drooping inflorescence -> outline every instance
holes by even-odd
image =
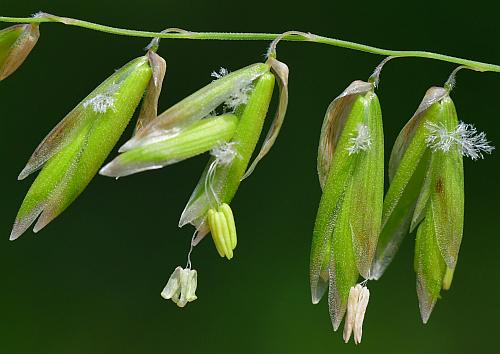
[[[35,222],[34,233],[40,230],[64,211],[83,191],[96,174],[117,178],[170,165],[206,153],[208,162],[181,215],[178,226],[192,225],[194,230],[185,267],[176,267],[160,295],[182,307],[197,299],[198,272],[192,268],[191,255],[194,247],[210,232],[217,255],[228,260],[234,258],[237,245],[237,225],[231,203],[242,181],[251,174],[276,141],[288,107],[288,66],[277,59],[276,46],[280,40],[292,35],[308,41],[318,41],[318,36],[292,31],[275,37],[269,48],[266,62],[253,64],[232,72],[222,67],[210,74],[214,80],[159,114],[158,104],[166,72],[166,62],[157,52],[160,38],[154,38],[143,55],[129,62],[104,81],[75,107],[40,143],[19,176],[20,181],[39,169],[40,171],[22,202],[9,239],[17,239]],[[335,332],[344,319],[343,339],[347,343],[353,335],[355,345],[361,342],[365,316],[370,297],[367,282],[381,278],[407,235],[416,231],[414,264],[416,287],[422,322],[427,322],[442,291],[450,288],[457,263],[463,233],[464,215],[464,177],[463,156],[478,160],[495,150],[483,132],[478,133],[474,125],[459,122],[450,94],[458,67],[443,87],[434,87],[428,90],[414,115],[403,128],[394,144],[388,166],[389,187],[384,197],[384,141],[381,109],[377,93],[382,67],[390,60],[405,54],[398,52],[382,61],[368,81],[354,81],[330,103],[325,115],[319,140],[317,170],[322,193],[314,226],[310,257],[310,284],[312,303],[316,304],[327,294],[330,317]],[[0,81],[10,76],[24,62],[39,38],[39,23],[14,25],[0,31]],[[118,149],[119,155],[101,167],[141,102],[141,107],[132,137]],[[279,89],[277,108],[260,150],[252,161],[271,104],[276,82]],[[73,25],[77,21],[41,13],[36,16]],[[188,37],[198,34],[178,29],[166,29],[160,35],[172,32]],[[468,61],[476,69],[490,65]]]

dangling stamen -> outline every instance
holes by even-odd
[[[362,327],[366,310],[369,300],[370,293],[366,285],[367,279],[361,283],[356,285],[355,287],[351,287],[349,293],[347,307],[347,313],[344,326],[343,338],[346,343],[348,342],[353,332],[355,344],[359,344],[361,342],[362,334]]]
[[[191,255],[194,248],[194,241],[198,233],[198,229],[197,228],[194,232],[190,242],[190,248],[187,256],[187,260],[186,269],[191,269],[192,264],[191,263]]]

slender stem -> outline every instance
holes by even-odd
[[[282,35],[281,34],[271,33],[239,33],[217,32],[197,32],[175,33],[167,33],[133,30],[117,28],[98,24],[81,20],[57,16],[44,13],[40,13],[32,17],[27,18],[5,17],[0,17],[0,22],[29,23],[35,23],[56,22],[65,24],[118,35],[155,38],[172,39],[213,40],[274,40]],[[280,40],[289,41],[304,41],[325,44],[379,55],[399,57],[415,57],[433,59],[457,64],[465,66],[477,71],[481,71],[500,72],[500,66],[446,55],[424,51],[411,51],[389,50],[358,43],[306,33],[302,34],[295,33],[283,36]]]

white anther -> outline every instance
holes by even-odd
[[[369,300],[370,293],[367,287],[357,283],[356,287],[351,287],[349,293],[347,305],[347,313],[344,327],[343,338],[346,343],[348,342],[352,333],[353,333],[355,345],[361,343],[362,333],[362,327],[366,310]]]

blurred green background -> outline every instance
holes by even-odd
[[[58,121],[115,69],[140,54],[148,39],[120,37],[57,24],[44,24],[38,45],[19,71],[0,84],[1,123],[0,134],[1,171],[0,256],[0,353],[96,353],[355,353],[495,353],[499,308],[498,256],[499,170],[498,153],[476,162],[465,161],[466,202],[464,238],[452,290],[444,293],[427,325],[421,323],[415,291],[415,276],[412,268],[414,235],[408,236],[394,262],[380,282],[370,282],[371,298],[365,321],[362,345],[342,344],[341,333],[333,333],[325,300],[313,307],[310,300],[308,273],[310,239],[320,192],[315,163],[318,138],[324,112],[330,101],[355,79],[366,79],[383,57],[309,43],[281,43],[278,57],[290,66],[290,103],[285,125],[274,149],[242,186],[232,204],[237,220],[239,243],[231,263],[219,258],[210,239],[203,242],[193,252],[193,265],[199,271],[198,300],[181,309],[160,297],[160,292],[176,265],[184,265],[192,228],[177,229],[177,222],[207,160],[206,155],[163,169],[116,180],[98,176],[72,206],[37,236],[30,231],[14,243],[7,241],[16,212],[34,177],[18,183],[16,177],[39,142]],[[500,64],[498,2],[475,1],[472,8],[438,2],[371,2],[309,1],[302,3],[267,1],[136,1],[132,2],[78,1],[1,1],[0,15],[25,17],[39,10],[121,27],[156,30],[174,26],[196,31],[280,32],[295,29],[396,49],[422,49]],[[159,53],[167,59],[168,68],[160,105],[161,111],[210,81],[210,72],[223,66],[233,70],[263,59],[268,42],[163,41]],[[387,156],[398,132],[413,113],[428,87],[442,84],[455,65],[424,59],[403,59],[391,61],[384,70],[379,92],[384,118]],[[453,95],[460,118],[486,131],[492,143],[500,143],[498,93],[500,74],[462,71]],[[121,142],[132,134],[129,126]]]

